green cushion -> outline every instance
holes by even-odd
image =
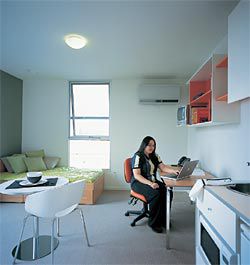
[[[46,170],[46,166],[42,158],[43,157],[28,157],[24,158],[24,161],[28,169],[28,171],[39,171]]]
[[[34,151],[26,152],[26,156],[29,157],[44,157],[45,155],[45,153],[43,149],[41,150]]]
[[[7,157],[9,163],[10,163],[12,170],[13,168],[14,173],[18,174],[19,173],[26,172],[27,170],[26,166],[24,162],[24,160],[25,156],[21,156],[21,155],[19,156],[15,156]]]
[[[8,172],[13,173],[14,172],[7,158],[8,157],[2,157],[1,159],[4,165]]]

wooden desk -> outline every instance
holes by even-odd
[[[168,179],[163,179],[164,182],[166,187],[166,248],[169,249],[170,249],[170,192],[171,188],[179,187],[183,187],[192,188],[195,183],[198,179],[205,179],[214,178],[212,175],[206,172],[205,171],[205,176],[191,176],[182,180],[177,180],[179,181]],[[162,175],[164,174],[159,174]]]

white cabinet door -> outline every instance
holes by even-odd
[[[229,103],[240,100],[245,98],[250,97],[250,0],[241,0],[229,16],[228,19],[228,101]]]
[[[249,265],[250,263],[250,251],[249,253],[250,247],[250,226],[249,226],[245,224],[241,224],[241,240],[240,252],[241,264],[244,265]]]
[[[220,235],[228,244],[235,252],[236,250],[236,214],[223,203],[208,191],[205,189],[204,191],[203,200],[197,200],[197,206],[200,211],[203,215],[210,223]]]

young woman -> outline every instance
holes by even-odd
[[[166,190],[165,185],[156,178],[156,173],[158,168],[162,171],[166,173],[171,173],[178,174],[179,172],[166,165],[162,162],[160,157],[155,153],[156,147],[156,143],[154,139],[150,136],[146,136],[143,140],[138,151],[134,155],[132,159],[132,170],[133,174],[131,182],[131,186],[134,191],[144,195],[149,204],[149,217],[148,224],[154,232],[160,233],[163,231],[162,227],[165,227],[166,219]],[[171,192],[171,201],[173,195]]]

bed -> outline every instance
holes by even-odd
[[[55,167],[57,168],[42,171],[43,176],[62,176],[68,178],[69,182],[73,182],[77,180],[84,179],[86,184],[85,183],[84,193],[80,203],[83,204],[95,204],[97,200],[103,192],[104,188],[104,174],[102,170],[91,170],[79,169],[71,167]],[[11,173],[4,171],[6,172],[0,172],[0,183],[10,180],[19,178],[23,178],[26,176],[26,172],[18,174]],[[8,195],[0,194],[0,202],[25,202],[25,196],[12,196]]]

